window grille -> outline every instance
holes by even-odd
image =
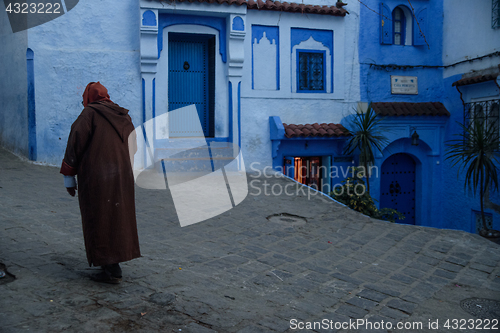
[[[495,135],[498,137],[500,133],[500,99],[494,99],[490,100],[477,102],[465,103],[464,106],[464,123],[467,128],[471,129],[474,124],[475,120],[477,120],[479,124],[489,127],[493,127]]]
[[[479,211],[474,211],[473,209],[473,214],[475,222],[476,233],[480,233],[479,232],[482,228],[483,225],[481,212]],[[485,218],[486,226],[488,229],[492,229],[493,216],[489,213],[485,213]]]
[[[318,92],[325,91],[325,52],[298,52],[298,64],[299,62],[298,71],[298,91],[316,91]]]
[[[405,15],[402,9],[398,7],[396,7],[393,12],[393,20],[394,28],[393,26],[394,37],[394,41],[393,41],[395,45],[404,45],[405,43],[405,28],[406,30],[405,23]]]
[[[498,28],[500,28],[500,0],[492,0],[492,27],[493,29]]]

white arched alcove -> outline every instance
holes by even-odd
[[[268,38],[265,30],[260,40],[254,37],[253,44],[253,57],[254,79],[254,90],[276,90],[276,77],[277,73],[276,68],[277,44],[275,39]]]
[[[322,43],[317,41],[311,36],[308,40],[302,42],[292,47],[291,62],[291,73],[292,93],[297,93],[297,50],[304,50],[325,51],[326,56],[325,59],[325,76],[326,92],[331,92],[331,77],[332,73],[331,62],[332,64],[331,58],[332,56],[328,47],[324,46]]]

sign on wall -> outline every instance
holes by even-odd
[[[395,76],[391,75],[391,94],[418,94],[418,82],[416,76]]]

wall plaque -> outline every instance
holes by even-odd
[[[413,94],[418,95],[418,81],[416,76],[395,76],[391,75],[391,94]]]

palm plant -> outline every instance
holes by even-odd
[[[466,169],[464,188],[472,189],[475,195],[479,184],[480,205],[482,218],[482,233],[487,233],[487,227],[484,212],[484,196],[490,185],[492,185],[494,190],[498,190],[498,180],[497,173],[498,157],[500,142],[498,132],[498,123],[494,122],[487,124],[475,118],[472,125],[468,127],[459,123],[463,130],[462,134],[455,134],[461,138],[448,141],[447,146],[446,159],[452,160],[452,166],[459,164],[459,173]]]
[[[381,153],[384,145],[388,144],[389,140],[382,134],[378,127],[378,125],[383,118],[377,116],[370,103],[366,112],[365,113],[357,112],[349,125],[348,131],[351,136],[346,143],[344,150],[344,154],[352,154],[357,148],[360,152],[359,161],[364,167],[368,194],[370,193],[369,171],[368,166],[371,166],[375,161],[373,148],[377,148]]]

